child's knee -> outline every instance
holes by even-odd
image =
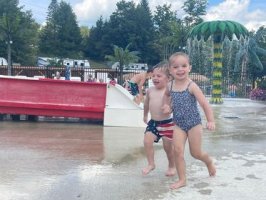
[[[202,153],[200,152],[191,152],[191,156],[196,159],[201,159],[202,157]]]
[[[174,152],[177,157],[184,157],[184,150],[182,148],[176,147],[174,145]]]

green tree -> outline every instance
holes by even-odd
[[[186,0],[184,3],[183,8],[182,6],[183,10],[188,14],[185,17],[184,21],[185,21],[187,27],[191,27],[200,23],[203,22],[202,16],[203,16],[206,14],[207,0]]]
[[[140,52],[141,61],[144,62],[154,64],[158,62],[158,57],[156,53],[154,44],[155,36],[155,31],[154,27],[153,18],[147,0],[141,0],[139,5],[137,6],[136,11],[136,19],[137,29],[136,27],[135,32],[134,43],[136,44],[135,49]]]
[[[58,33],[59,31],[57,27],[56,16],[57,12],[59,8],[59,4],[58,4],[57,0],[52,0],[49,6],[48,7],[48,13],[46,19],[46,25],[41,29],[39,43],[39,48],[40,54],[53,57],[53,56],[57,56],[58,51],[57,47],[59,46],[57,38],[58,38]]]
[[[61,58],[65,57],[72,58],[81,57],[81,42],[82,40],[80,30],[77,23],[76,16],[73,11],[70,5],[66,2],[62,1],[58,4],[56,0],[52,0],[51,4],[49,5],[47,18],[47,22],[46,26],[42,29],[40,37],[39,49],[41,54],[46,56],[57,57],[61,57]]]
[[[33,20],[32,15],[30,11],[22,12],[22,7],[18,6],[18,0],[2,0],[0,3],[0,38],[1,42],[0,49],[1,54],[5,55],[7,49],[7,55],[9,66],[8,70],[8,74],[11,75],[11,54],[12,56],[12,62],[18,62],[22,64],[33,64],[35,59],[36,48],[36,44],[38,31],[38,27],[37,23]]]
[[[123,0],[119,2],[118,1],[116,11],[112,13],[111,17],[110,15],[110,20],[108,24],[108,29],[110,32],[108,39],[109,39],[111,44],[113,44],[117,45],[121,47],[126,47],[128,43],[132,42],[131,43],[132,46],[135,46],[135,42],[133,38],[136,36],[137,23],[136,20],[136,7],[134,3],[135,2],[127,2]]]
[[[157,6],[156,9],[153,19],[156,33],[155,43],[157,48],[158,53],[160,56],[161,60],[165,60],[176,50],[179,45],[180,39],[180,28],[178,22],[177,24],[177,19],[174,12],[172,11],[171,10],[171,5],[164,4],[163,6]]]
[[[78,58],[82,57],[81,52],[81,42],[82,40],[79,25],[78,27],[76,16],[73,11],[71,7],[67,2],[61,1],[59,7],[58,12],[56,16],[57,25],[58,29],[58,41],[60,45],[58,48],[59,51],[58,54],[59,57]]]
[[[130,46],[134,47],[134,39],[136,35],[137,26],[135,16],[135,6],[134,2],[127,2],[123,0],[116,4],[117,8],[111,15],[109,20],[103,21],[102,16],[96,23],[96,27],[92,27],[90,33],[87,44],[87,47],[85,51],[86,55],[90,57],[95,59],[100,60],[104,59],[105,55],[111,54],[113,51],[113,45],[116,45],[125,48],[129,43],[133,44]]]
[[[13,56],[12,56],[14,61],[19,63],[22,65],[35,65],[36,63],[36,57],[38,50],[38,41],[39,31],[38,33],[39,28],[39,24],[36,23],[32,16],[32,15],[31,11],[27,11],[25,12],[21,12],[20,14],[20,18],[19,29],[15,35],[13,37],[13,42],[12,46],[13,52]]]
[[[123,80],[123,70],[126,65],[127,67],[129,63],[133,62],[137,62],[139,59],[138,53],[140,52],[135,51],[131,51],[129,50],[130,44],[128,44],[125,49],[122,48],[115,45],[114,44],[113,51],[113,55],[106,55],[105,58],[110,61],[114,63],[117,62],[119,63],[119,69],[120,73],[119,78],[119,84],[121,84],[122,86]]]
[[[110,15],[110,20],[103,22],[101,19],[97,21],[96,27],[91,29],[90,35],[88,41],[88,47],[86,51],[86,55],[92,55],[96,57],[98,54],[98,59],[100,59],[105,55],[111,54],[113,49],[113,45],[115,45],[124,48],[130,43],[131,45],[131,49],[133,49],[140,52],[140,61],[152,63],[156,58],[158,61],[158,57],[159,56],[155,55],[154,40],[154,29],[151,12],[150,12],[147,1],[142,1],[136,6],[133,1],[127,2],[123,0],[116,3],[117,9]]]
[[[95,27],[90,28],[90,33],[88,37],[85,42],[84,52],[86,56],[96,60],[103,60],[106,54],[111,54],[113,50],[113,47],[110,45],[112,44],[110,36],[112,34],[112,30],[108,24],[108,23],[103,21],[103,20],[101,16],[97,21]]]

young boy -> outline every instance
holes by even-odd
[[[146,80],[150,78],[152,74],[152,70],[150,67],[146,72],[142,72],[133,76],[128,83],[129,90],[131,94],[135,97],[134,100],[137,104],[140,104],[143,99],[143,94],[142,89],[144,84]]]
[[[168,169],[165,174],[167,176],[173,176],[176,172],[172,144],[173,127],[174,125],[170,114],[164,114],[162,109],[163,103],[163,99],[169,79],[168,78],[168,62],[161,62],[155,66],[153,70],[152,79],[154,86],[150,87],[147,92],[144,104],[144,122],[148,124],[145,132],[144,141],[144,146],[148,162],[148,166],[142,170],[142,174],[145,175],[149,174],[155,168],[153,143],[156,142],[156,143],[162,138],[163,142],[163,146],[167,156],[169,164],[168,165]],[[148,115],[149,111],[151,116],[151,120],[147,123]]]

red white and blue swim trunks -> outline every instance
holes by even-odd
[[[148,122],[147,127],[145,131],[145,133],[149,132],[153,133],[156,137],[156,138],[154,142],[158,143],[162,136],[163,137],[167,137],[168,139],[172,139],[173,135],[173,131],[174,125],[172,118],[170,118],[170,119],[159,121],[152,120],[152,119]]]

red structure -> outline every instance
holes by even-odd
[[[100,83],[90,83],[74,81],[43,79],[36,80],[30,79],[19,79],[7,77],[0,77],[0,114],[11,114],[18,115],[22,114],[26,115],[45,116],[73,117],[82,118],[104,120],[104,112],[106,101],[106,96],[107,88],[106,84]]]

